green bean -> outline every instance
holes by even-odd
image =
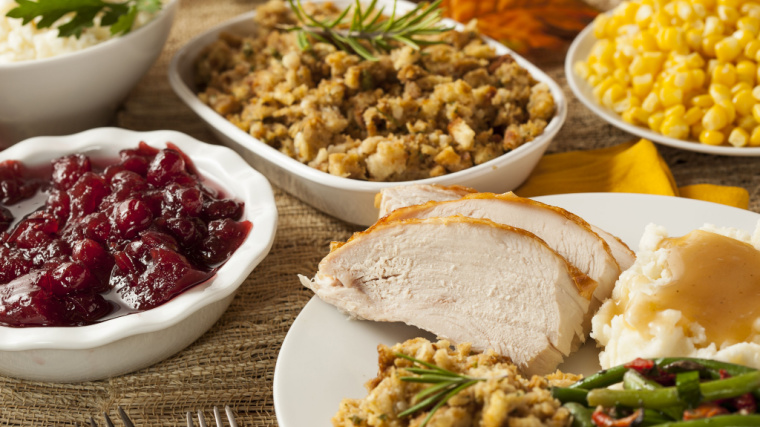
[[[672,422],[673,420],[657,411],[648,409],[644,409],[644,415],[641,427],[655,426],[659,426],[665,423]]]
[[[722,415],[713,417],[686,421],[680,421],[661,424],[657,427],[723,427],[760,426],[760,415]]]
[[[587,402],[586,397],[589,391],[584,389],[574,388],[553,387],[551,391],[552,391],[552,397],[553,397],[563,403],[571,402],[575,402],[580,403],[585,405]]]
[[[592,410],[579,403],[574,402],[570,402],[563,405],[564,407],[568,409],[571,414],[573,418],[572,427],[595,427],[595,424],[593,423],[591,418]]]
[[[628,370],[624,365],[620,365],[604,370],[602,370],[571,385],[570,388],[580,388],[589,390],[603,387],[607,387],[613,384],[615,384],[621,381],[625,372]]]
[[[599,405],[606,407],[618,405],[630,407],[642,407],[654,409],[661,409],[683,404],[675,387],[669,387],[652,390],[622,390],[596,389],[589,391],[587,398],[588,404],[593,407]],[[709,401],[739,396],[760,387],[760,371],[755,371],[725,379],[707,382],[700,384],[700,390],[703,396],[703,401]]]
[[[673,363],[685,360],[689,360],[697,363],[707,368],[711,371],[711,375],[715,380],[720,378],[719,370],[724,370],[731,375],[734,376],[756,371],[756,369],[751,367],[708,359],[692,358],[666,358],[654,359],[655,363],[658,367],[665,367]]]
[[[655,381],[650,380],[644,377],[635,370],[629,370],[623,377],[624,389],[645,390],[653,390],[663,388],[663,386]],[[683,410],[683,405],[660,409],[661,412],[671,420],[679,420],[682,418]]]

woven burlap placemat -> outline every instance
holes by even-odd
[[[197,341],[175,356],[144,370],[112,379],[78,384],[53,384],[0,377],[0,425],[70,425],[87,422],[92,415],[103,425],[101,413],[108,412],[113,418],[121,405],[138,425],[184,425],[184,412],[226,405],[233,407],[240,425],[277,426],[273,405],[272,385],[275,363],[282,342],[290,326],[312,294],[297,281],[296,274],[313,275],[319,261],[327,252],[330,241],[344,239],[358,229],[321,213],[275,188],[279,219],[277,236],[270,254],[243,284],[228,310],[217,324]],[[161,57],[129,97],[115,120],[115,125],[136,130],[174,129],[211,143],[219,142],[202,123],[173,93],[165,75],[173,53],[195,35],[254,7],[258,2],[239,0],[181,0],[181,5],[169,40]],[[660,152],[670,166],[679,185],[706,183],[741,186],[750,192],[750,209],[760,213],[760,159],[745,157],[719,157],[660,147]],[[549,152],[599,148],[630,140],[631,136],[604,123],[573,98],[566,84],[560,57],[544,59],[538,64],[562,84],[569,99],[570,113],[565,126],[549,148]],[[315,420],[315,424],[324,425],[327,420]]]

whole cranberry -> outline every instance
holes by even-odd
[[[97,210],[101,202],[110,192],[105,180],[100,176],[91,172],[85,172],[68,191],[71,202],[71,217],[75,218],[91,214]]]
[[[109,302],[100,294],[78,294],[74,295],[69,295],[65,298],[66,310],[68,317],[68,321],[70,325],[81,325],[90,324],[104,317],[114,310],[114,306]]]
[[[176,176],[185,172],[185,163],[183,158],[177,151],[169,149],[163,149],[155,156],[151,162],[147,172],[147,179],[150,184],[156,187],[162,187],[171,181]]]
[[[243,204],[230,199],[224,199],[222,200],[208,200],[204,201],[202,216],[206,221],[210,221],[224,219],[231,219],[237,221],[242,217],[243,209]]]
[[[169,217],[195,217],[199,216],[203,208],[203,199],[201,191],[196,187],[185,187],[173,182],[167,185],[163,192],[163,196],[162,215]]]
[[[151,224],[153,220],[153,215],[148,205],[139,199],[131,198],[118,204],[113,212],[113,220],[120,235],[124,239],[130,239],[134,237],[140,232],[148,228]]]
[[[144,177],[146,176],[149,168],[149,160],[142,156],[138,155],[131,155],[133,156],[124,157],[119,165],[125,170],[130,171]]]
[[[163,225],[177,240],[182,247],[188,248],[196,246],[205,238],[206,232],[206,224],[198,218],[186,217],[180,217],[178,218],[171,218],[164,220]]]
[[[81,263],[93,272],[100,279],[106,279],[114,264],[113,258],[103,246],[97,242],[91,239],[86,238],[84,239],[75,241],[72,245],[71,259]]]
[[[0,286],[0,323],[12,326],[59,326],[67,324],[66,308],[62,301],[39,286],[39,282],[46,280],[46,275],[37,272],[21,276],[7,284]]]
[[[25,251],[17,249],[12,249],[5,245],[0,245],[0,284],[7,283],[21,276],[30,272],[33,267],[32,261],[25,256]]]
[[[107,290],[107,286],[102,285],[87,267],[80,263],[71,261],[62,263],[49,273],[48,291],[55,295],[65,295],[73,293],[89,292],[94,293],[103,292]]]
[[[86,172],[90,172],[92,168],[89,158],[81,154],[73,154],[53,160],[52,181],[55,187],[61,190],[67,190],[77,182]]]
[[[63,238],[69,242],[73,243],[75,241],[87,238],[100,243],[107,243],[111,230],[111,225],[107,215],[102,212],[97,212],[88,215],[75,222],[69,224],[64,231]]]
[[[15,228],[8,238],[8,242],[17,245],[18,247],[27,249],[45,245],[54,238],[54,234],[58,231],[58,222],[53,216],[46,212],[42,211],[37,211],[21,221]]]
[[[70,198],[67,192],[54,189],[53,188],[48,197],[46,203],[46,210],[52,214],[58,221],[60,225],[65,224],[70,214]]]
[[[252,226],[249,221],[237,222],[227,219],[211,221],[208,225],[208,235],[201,245],[200,250],[200,254],[202,258],[207,264],[212,265],[218,264],[227,260],[240,245],[246,237]]]

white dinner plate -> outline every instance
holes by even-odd
[[[593,34],[593,23],[591,23],[575,38],[568,51],[565,61],[565,71],[568,84],[572,91],[579,100],[594,113],[612,125],[630,133],[657,143],[685,150],[718,155],[739,156],[760,156],[760,147],[713,146],[693,141],[684,140],[668,137],[644,127],[624,122],[619,114],[598,103],[592,92],[592,86],[574,72],[574,64],[579,61],[585,61],[588,57],[597,38]]]
[[[278,357],[274,377],[274,407],[280,427],[331,426],[330,418],[338,411],[340,401],[344,398],[364,398],[367,392],[362,385],[377,375],[377,355],[376,348],[379,343],[390,345],[418,336],[433,338],[430,334],[414,327],[402,324],[352,320],[315,296],[305,307],[294,322],[285,339]],[[645,226],[650,223],[655,223],[666,227],[670,235],[682,235],[707,223],[753,231],[760,220],[760,214],[745,210],[696,200],[654,195],[614,193],[588,193],[538,197],[537,200],[564,208],[621,238],[635,251]],[[589,374],[599,369],[597,356],[598,352],[591,341],[559,367],[565,372]]]

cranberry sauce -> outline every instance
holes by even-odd
[[[73,326],[90,324],[119,314],[146,310],[162,304],[189,288],[209,279],[242,243],[253,225],[248,221],[241,221],[244,204],[224,197],[221,192],[205,186],[188,157],[172,144],[160,151],[140,141],[139,147],[121,151],[115,163],[99,169],[86,155],[74,154],[52,160],[52,170],[47,176],[31,173],[18,161],[0,162],[0,324],[8,326]]]

